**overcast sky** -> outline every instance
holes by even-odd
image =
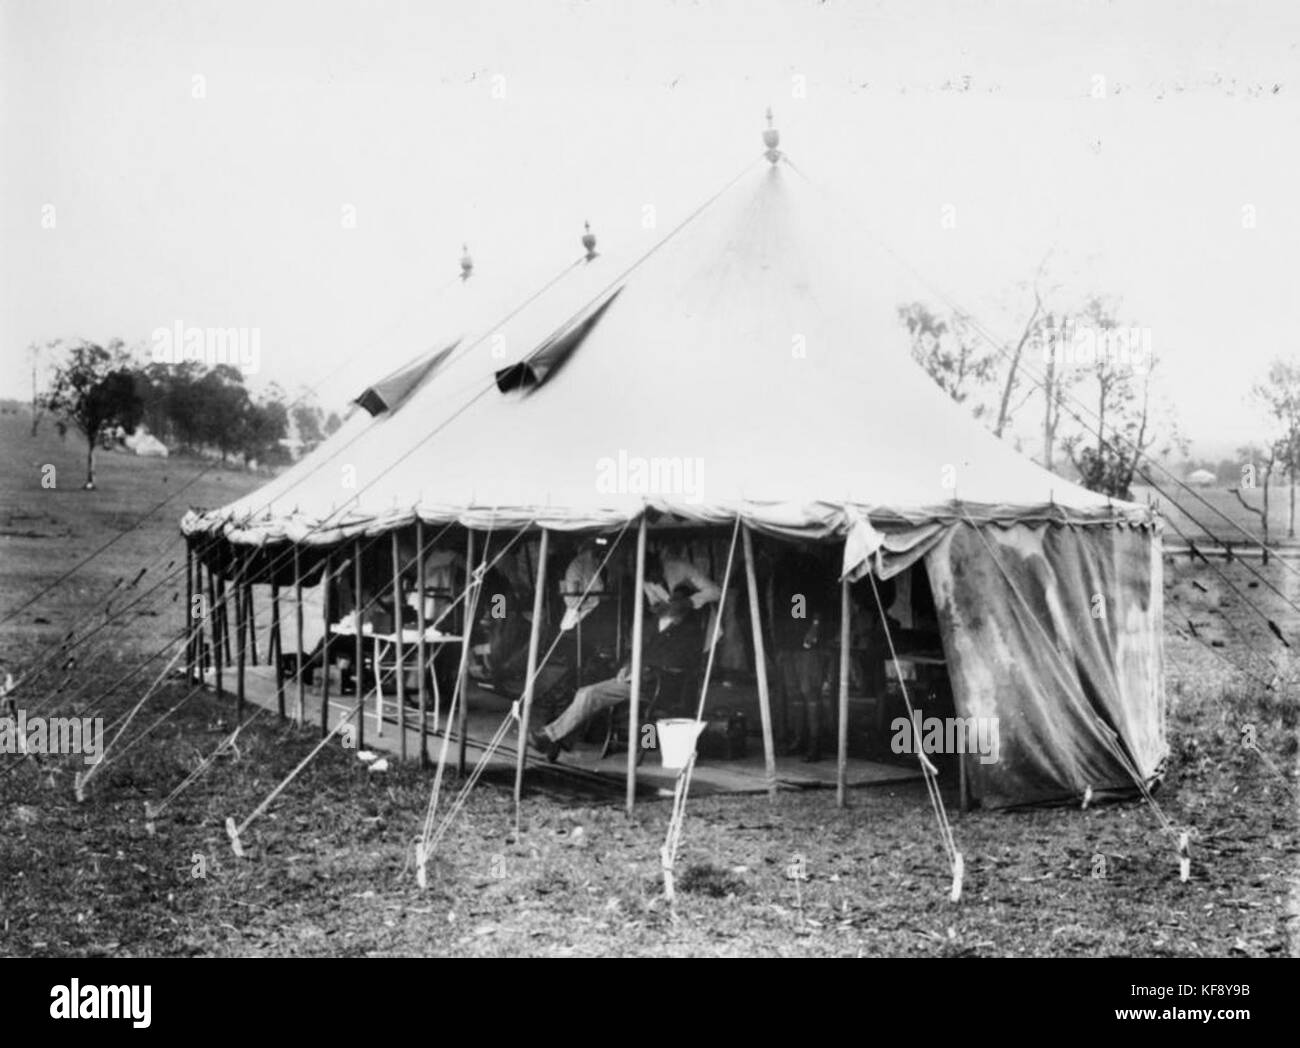
[[[764,107],[773,106],[787,154],[914,268],[996,331],[1010,337],[1027,302],[1022,286],[1049,251],[1048,278],[1074,300],[1096,291],[1121,299],[1123,319],[1150,328],[1166,391],[1197,451],[1218,455],[1260,432],[1245,395],[1272,356],[1300,357],[1293,331],[1300,234],[1300,4],[1280,3],[747,3],[343,2],[336,0],[195,2],[0,0],[0,396],[29,396],[26,344],[60,336],[145,342],[160,325],[260,328],[263,381],[317,384],[333,403],[434,338],[454,306],[456,263],[467,240],[480,282],[505,299],[575,258],[585,218],[611,252],[637,254],[757,155]]]

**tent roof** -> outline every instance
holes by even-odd
[[[261,489],[220,509],[186,516],[184,530],[218,532],[239,543],[286,539],[322,543],[419,519],[503,528],[536,524],[571,529],[618,526],[650,507],[696,522],[730,522],[739,514],[760,529],[815,537],[843,533],[859,513],[879,525],[973,518],[1145,523],[1152,518],[1146,507],[1109,500],[1047,472],[995,437],[935,385],[909,357],[890,301],[856,265],[855,243],[814,198],[814,188],[788,168],[767,166],[746,177],[630,269],[621,271],[603,257],[580,261],[503,321],[477,325],[405,398],[373,418],[359,411],[324,445]],[[497,384],[498,374],[559,344],[563,366],[538,367],[532,381]],[[355,469],[355,486],[340,482],[345,466]]]

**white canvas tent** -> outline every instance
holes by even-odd
[[[1158,522],[1149,508],[1092,493],[1045,471],[997,439],[934,385],[900,346],[892,301],[879,301],[855,267],[841,219],[823,208],[812,186],[784,164],[761,164],[637,265],[620,268],[602,257],[579,261],[554,285],[508,319],[450,333],[411,366],[392,400],[355,413],[329,441],[264,487],[226,506],[185,516],[183,531],[234,548],[325,548],[420,521],[479,529],[608,529],[641,518],[730,528],[735,520],[769,535],[844,544],[844,574],[888,577],[924,559],[938,606],[957,710],[964,716],[998,716],[1002,724],[1002,760],[975,769],[974,792],[991,804],[1046,800],[1124,789],[1158,778],[1166,750],[1161,660],[1162,598]],[[354,487],[339,483],[343,467],[355,470]]]

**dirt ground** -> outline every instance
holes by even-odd
[[[468,800],[431,865],[428,891],[416,885],[411,856],[429,800],[430,777],[409,766],[373,773],[351,752],[329,745],[244,834],[249,857],[234,857],[223,824],[247,816],[316,745],[317,737],[262,715],[150,824],[144,811],[181,785],[232,729],[233,706],[169,681],[142,708],[79,803],[73,785],[77,757],[31,762],[0,755],[0,954],[7,955],[960,955],[1300,956],[1296,661],[1214,569],[1182,558],[1167,565],[1167,681],[1172,759],[1157,801],[1169,820],[1192,831],[1191,879],[1181,884],[1174,841],[1143,802],[998,813],[957,813],[954,792],[945,795],[967,873],[962,901],[949,903],[950,874],[922,786],[856,789],[842,812],[828,790],[692,800],[684,828],[676,915],[663,903],[658,863],[670,805],[652,799],[627,819],[617,794],[578,794],[542,780],[527,793],[518,837],[508,783],[484,779]],[[116,686],[179,626],[183,594],[174,581],[148,592],[181,552],[175,522],[184,505],[223,503],[259,479],[220,469],[193,482],[198,464],[104,455],[98,492],[79,491],[82,447],[46,434],[29,441],[25,418],[0,417],[0,618],[115,535],[124,536],[68,582],[0,626],[0,657],[15,676],[52,649],[75,623],[95,629],[118,578],[115,610],[144,594],[139,604],[98,630],[69,667],[56,660],[18,704],[112,719],[135,704],[162,667],[160,658]],[[1239,563],[1214,565],[1300,645],[1300,619]],[[1300,604],[1296,576],[1272,565],[1265,576]],[[138,530],[125,531],[144,511],[188,483],[183,493]],[[59,488],[41,488],[41,466],[57,465]],[[1240,745],[1244,725],[1252,725],[1259,751]],[[446,812],[457,790],[454,780],[443,791],[439,811]],[[150,569],[128,595],[121,593],[146,564]],[[132,741],[166,713],[149,737]]]

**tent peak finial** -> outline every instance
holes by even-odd
[[[586,260],[590,261],[597,257],[596,246],[596,238],[591,229],[589,221],[584,221],[584,228],[585,232],[581,241],[586,253]]]
[[[461,273],[460,278],[464,281],[468,280],[471,275],[473,270],[473,261],[468,249],[467,244],[462,243],[462,255],[460,259],[460,263]]]
[[[782,155],[778,148],[780,139],[779,131],[773,125],[774,116],[769,105],[766,111],[767,128],[763,132],[763,140],[766,150],[765,155],[769,162],[774,165],[779,161]]]

